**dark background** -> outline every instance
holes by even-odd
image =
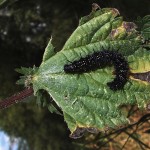
[[[126,21],[135,21],[138,16],[142,17],[150,13],[150,1],[148,0],[99,0],[29,0],[9,0],[0,6],[0,77],[0,99],[4,98],[24,88],[25,87],[16,85],[15,83],[19,78],[19,74],[14,71],[15,68],[20,68],[21,66],[28,67],[39,66],[41,62],[43,53],[48,41],[52,35],[53,39],[53,43],[56,51],[62,50],[61,49],[67,39],[78,25],[79,20],[82,16],[87,15],[91,12],[91,4],[95,2],[99,4],[101,8],[106,7],[113,7],[118,9]],[[39,108],[36,104],[35,99],[31,98],[32,100],[26,103],[18,104],[7,109],[0,111],[0,128],[10,135],[12,136],[19,137],[26,140],[31,150],[52,150],[86,149],[83,145],[78,145],[78,142],[82,141],[83,139],[75,141],[69,138],[69,131],[62,117],[51,113],[45,108]],[[28,146],[21,141],[20,144],[25,150]]]

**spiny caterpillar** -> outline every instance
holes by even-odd
[[[99,52],[94,52],[94,53],[85,57],[75,61],[70,64],[68,64],[64,65],[64,71],[65,73],[69,73],[73,74],[75,73],[79,74],[88,72],[96,70],[104,67],[110,65],[114,65],[115,73],[116,76],[115,77],[113,81],[107,83],[110,89],[114,91],[123,89],[124,86],[128,80],[129,72],[129,66],[127,60],[122,56],[123,55],[115,51],[113,51],[104,50]]]

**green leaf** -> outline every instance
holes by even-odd
[[[47,91],[64,114],[64,118],[67,123],[72,135],[79,129],[86,129],[91,128],[100,130],[104,130],[110,128],[116,128],[129,123],[129,122],[125,114],[121,111],[120,106],[125,105],[134,105],[138,104],[139,107],[144,107],[150,99],[150,83],[136,79],[134,79],[130,74],[129,80],[125,85],[123,90],[113,91],[107,86],[107,82],[112,81],[114,68],[112,66],[87,73],[79,74],[68,74],[64,72],[64,65],[91,54],[97,51],[101,51],[105,49],[110,50],[118,51],[124,55],[129,62],[131,73],[150,71],[150,59],[149,54],[150,52],[142,48],[142,42],[141,35],[138,34],[133,23],[124,22],[116,9],[108,9],[108,8],[92,12],[89,16],[83,17],[78,27],[72,34],[65,44],[62,50],[51,57],[51,52],[43,57],[44,63],[41,64],[37,72],[31,77],[34,90],[34,94],[38,96],[38,91],[43,90]],[[49,111],[53,111],[51,107]],[[52,47],[50,51],[54,48]]]
[[[41,62],[44,62],[54,55],[55,54],[54,49],[54,48],[51,42],[52,41],[52,37],[49,41],[49,42],[45,50],[43,57],[43,61]]]
[[[129,56],[128,58],[128,62],[130,62],[130,66],[132,74],[133,73],[142,73],[150,71],[150,51],[147,50],[142,48],[139,48],[134,54]]]
[[[16,68],[15,71],[21,74],[26,75],[32,75],[30,74],[34,71],[33,70],[32,68],[20,67],[22,68]]]
[[[19,77],[21,78],[15,83],[20,85],[24,84],[26,88],[27,87],[32,83],[32,75],[33,75],[37,72],[38,68],[34,66],[33,68],[25,68],[27,67],[16,68],[15,71],[21,74],[22,74],[24,75]]]
[[[56,107],[51,104],[48,105],[48,109],[51,113],[55,113],[61,115],[62,115],[56,108]]]
[[[150,15],[146,15],[146,16],[142,18],[140,17],[139,16],[136,22],[138,25],[139,30],[141,33],[141,34],[145,40],[149,40],[150,38]]]
[[[123,21],[122,22],[122,17],[115,17],[118,15],[118,11],[115,9],[109,8],[111,9],[103,9],[96,12],[94,13],[97,15],[93,15],[93,17],[89,21],[89,16],[84,17],[84,21],[86,17],[87,18],[88,18],[84,23],[80,24],[67,41],[63,48],[63,50],[67,50],[71,51],[72,50],[76,52],[76,50],[79,51],[85,51],[84,54],[88,49],[88,52],[92,50],[97,51],[105,49],[116,50],[120,51],[121,52],[126,55],[132,54],[138,47],[140,41],[138,36],[137,35],[135,30],[131,33],[127,31]],[[81,22],[83,22],[82,19]]]

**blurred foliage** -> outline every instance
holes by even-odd
[[[136,21],[135,21],[138,26],[138,30],[142,33],[140,34],[145,38],[143,39],[148,41],[149,38],[150,40],[150,15],[146,15],[146,16],[142,18],[140,17],[138,17]],[[148,46],[149,48],[149,45]]]
[[[7,1],[5,0],[0,0],[0,5],[1,5]]]
[[[35,150],[40,150],[45,149],[43,150],[49,149],[47,150],[56,149],[54,150],[61,149],[66,149],[66,147],[70,147],[69,138],[67,134],[66,132],[65,134],[66,128],[66,127],[61,117],[55,115],[51,115],[48,111],[49,110],[37,108],[35,105],[36,104],[32,105],[20,104],[22,105],[19,105],[14,108],[12,107],[6,110],[4,110],[0,113],[1,123],[0,121],[1,127],[1,129],[3,129],[8,133],[16,137],[21,137],[24,139],[26,139],[29,145],[30,149]]]
[[[0,99],[9,95],[23,88],[15,85],[15,82],[18,78],[18,74],[13,70],[22,66],[31,67],[34,65],[38,66],[40,64],[44,50],[52,34],[53,40],[53,44],[56,45],[55,51],[59,51],[68,37],[77,26],[79,18],[87,14],[91,11],[91,4],[94,2],[99,3],[101,7],[113,7],[117,8],[127,21],[134,21],[138,16],[142,17],[150,13],[149,0],[122,0],[118,1],[114,0],[107,0],[103,1],[93,0],[65,0],[61,1],[57,0],[32,0],[28,1],[22,0],[1,0],[0,3],[0,52],[0,86]],[[31,150],[49,150],[53,149],[57,150],[70,149],[85,149],[80,145],[71,145],[72,141],[68,137],[69,133],[65,133],[67,127],[61,117],[52,114],[47,110],[38,108],[33,100],[33,103],[27,103],[19,104],[6,110],[0,111],[0,128],[9,134],[17,137],[21,137],[27,141]]]

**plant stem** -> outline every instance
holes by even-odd
[[[34,92],[32,87],[31,87],[24,89],[24,90],[13,95],[7,98],[0,101],[0,109],[4,109],[16,103],[20,102],[24,100],[24,98],[31,96],[33,93]]]

